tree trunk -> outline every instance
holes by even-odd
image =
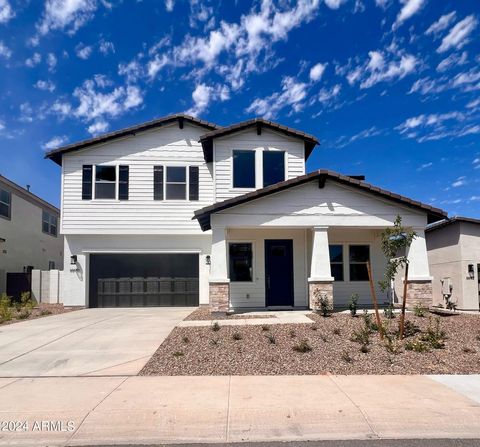
[[[407,293],[408,277],[409,265],[407,261],[405,268],[403,295],[401,314],[400,318],[399,327],[399,339],[403,339],[405,323],[405,315],[406,309]]]
[[[380,318],[377,299],[373,279],[372,271],[370,261],[367,261],[367,267],[372,298],[373,303],[376,317],[376,321],[380,335],[380,338],[383,339],[384,335],[383,331],[383,327]]]

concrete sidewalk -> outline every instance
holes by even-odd
[[[19,379],[0,379],[0,421],[29,421],[29,427],[25,432],[0,431],[0,445],[66,445],[143,444],[205,442],[292,441],[341,439],[480,438],[480,402],[469,398],[457,391],[457,386],[464,386],[461,377],[434,379],[424,376],[288,376],[118,377],[82,377]],[[57,421],[65,431],[33,430],[34,421]],[[480,376],[469,376],[467,382],[478,388]],[[67,430],[71,420],[73,431]]]

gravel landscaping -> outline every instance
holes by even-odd
[[[463,314],[452,316],[438,317],[427,313],[423,318],[409,313],[407,317],[407,338],[398,342],[392,333],[398,328],[398,316],[392,320],[381,319],[389,324],[390,344],[387,339],[380,340],[379,334],[372,325],[373,319],[366,324],[363,314],[353,318],[345,314],[335,314],[326,318],[319,315],[310,315],[315,324],[257,325],[225,326],[219,325],[204,327],[176,327],[141,371],[140,375],[266,375],[353,374],[467,374],[480,373],[480,316]]]
[[[3,326],[11,324],[43,317],[60,314],[76,310],[76,308],[71,308],[65,307],[61,304],[53,304],[41,303],[29,311],[30,313],[24,309],[17,310],[13,307],[11,311],[12,313],[12,318],[9,320],[0,320],[0,326]]]
[[[274,315],[256,315],[239,313],[235,314],[225,315],[212,315],[208,307],[199,307],[184,319],[184,321],[197,321],[220,320],[243,319],[255,319],[274,318]]]

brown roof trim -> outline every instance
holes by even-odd
[[[374,186],[368,183],[328,170],[317,170],[317,171],[282,182],[254,191],[208,206],[196,211],[194,217],[198,220],[203,231],[211,229],[210,220],[210,216],[215,213],[242,204],[312,181],[318,179],[320,187],[328,180],[350,186],[378,196],[427,213],[429,223],[446,218],[448,213],[440,209],[433,207],[386,190]]]
[[[199,140],[203,148],[205,159],[208,162],[213,161],[213,139],[234,133],[242,131],[249,128],[256,127],[260,134],[262,126],[276,131],[280,132],[289,136],[303,140],[305,144],[305,159],[307,159],[315,147],[319,142],[314,136],[292,128],[270,121],[260,118],[255,118],[235,124],[217,129],[202,135]]]
[[[108,133],[89,139],[55,149],[46,153],[45,158],[48,158],[60,165],[62,164],[62,154],[86,148],[93,145],[103,143],[120,138],[148,130],[166,125],[176,121],[179,123],[180,128],[183,128],[183,121],[200,126],[209,130],[218,129],[219,126],[210,122],[198,119],[192,116],[184,114],[174,114],[168,116],[153,120],[137,125]]]
[[[468,223],[480,225],[480,219],[471,218],[467,217],[459,216],[453,216],[455,217],[445,219],[438,222],[436,222],[428,226],[425,231],[429,232],[443,228],[452,224],[459,223]]]
[[[41,198],[24,188],[3,176],[0,174],[0,186],[3,185],[11,191],[9,192],[13,192],[20,197],[41,208],[47,209],[56,213],[59,215],[60,211],[58,208]]]

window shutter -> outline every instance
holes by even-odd
[[[189,200],[195,201],[199,200],[199,167],[197,166],[190,166],[189,169]]]
[[[128,200],[129,198],[129,166],[119,166],[119,200]]]
[[[83,165],[82,172],[82,200],[91,200],[92,198],[92,186],[93,170],[93,166],[91,165]]]
[[[164,178],[164,170],[163,166],[154,166],[154,200],[163,200],[164,198],[163,194],[164,186],[163,188]]]

